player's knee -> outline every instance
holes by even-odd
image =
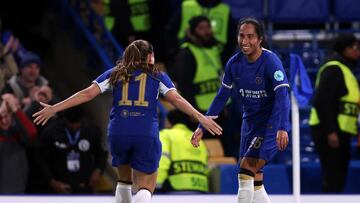
[[[251,170],[244,168],[240,168],[239,177],[239,179],[247,180],[251,179],[254,180],[255,175]]]

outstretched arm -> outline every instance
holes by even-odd
[[[230,89],[226,87],[222,86],[218,92],[211,105],[206,115],[211,116],[217,116],[223,109],[226,104],[227,101],[231,94],[231,89]],[[199,143],[203,136],[204,130],[203,126],[201,125],[199,125],[199,126],[195,131],[191,139],[191,142],[194,147],[199,147]]]
[[[35,117],[34,122],[37,125],[42,124],[40,125],[45,125],[47,121],[57,113],[57,112],[73,107],[89,101],[91,100],[101,93],[99,86],[96,84],[91,84],[90,86],[74,94],[68,98],[60,102],[53,105],[46,104],[44,103],[40,103],[44,108],[41,110],[33,114],[33,117]]]
[[[207,130],[213,135],[218,134],[216,135],[221,135],[222,133],[222,129],[216,122],[212,120],[214,118],[212,117],[207,118],[199,112],[176,91],[174,90],[170,90],[172,91],[168,91],[165,95],[165,98],[178,109],[182,111],[188,115],[193,117],[194,118]]]

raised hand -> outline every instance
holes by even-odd
[[[40,102],[40,105],[44,107],[43,109],[33,114],[32,117],[34,117],[34,123],[37,125],[45,125],[49,119],[55,115],[56,113],[53,106],[45,103]]]
[[[201,128],[197,128],[194,132],[190,141],[194,148],[195,147],[199,147],[200,145],[199,143],[203,136],[203,130]]]
[[[4,103],[8,109],[10,111],[14,113],[21,108],[20,103],[17,97],[12,94],[8,93],[1,95],[1,97]]]
[[[218,117],[216,116],[203,116],[199,119],[199,123],[208,131],[213,135],[221,135],[222,133],[222,128],[212,119],[216,119]]]

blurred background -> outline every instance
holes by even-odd
[[[41,76],[45,81],[35,84],[36,88],[21,96],[17,96],[29,120],[36,107],[31,103],[41,101],[56,102],[87,86],[102,72],[113,67],[121,55],[123,48],[136,39],[145,39],[150,41],[154,46],[157,65],[164,71],[168,72],[180,89],[182,80],[177,81],[178,68],[177,59],[187,28],[187,22],[183,22],[185,13],[184,2],[193,0],[40,0],[36,1],[16,0],[2,0],[0,4],[1,82],[2,94],[7,93],[6,89],[12,77],[18,75],[24,75],[27,66],[32,63],[38,64],[37,73],[29,73],[38,80]],[[210,14],[212,9],[220,4],[228,5],[229,12],[214,14],[215,20],[210,17],[215,37],[223,47],[221,57],[222,69],[229,57],[237,51],[236,32],[237,22],[244,17],[255,17],[263,22],[265,27],[267,48],[278,54],[287,72],[290,67],[290,52],[300,56],[313,85],[315,81],[316,73],[331,49],[331,40],[340,33],[350,32],[360,39],[360,1],[352,0],[198,0],[198,4],[203,8],[202,15]],[[58,183],[53,181],[60,174],[68,176],[62,169],[59,156],[64,156],[62,152],[51,149],[52,142],[47,139],[50,132],[46,127],[37,128],[37,135],[27,141],[18,141],[19,145],[6,150],[8,138],[0,138],[0,177],[9,177],[0,182],[8,182],[21,176],[22,181],[7,189],[0,188],[1,194],[45,194],[68,193],[69,191],[59,189]],[[222,194],[237,194],[237,162],[240,136],[241,116],[238,99],[235,95],[227,107],[223,124],[225,131],[223,137],[205,143],[208,151],[208,163],[209,193]],[[99,144],[98,149],[87,153],[89,157],[86,167],[88,176],[73,181],[87,185],[99,169],[99,175],[90,186],[90,190],[72,189],[69,193],[83,193],[112,194],[116,183],[116,175],[110,164],[110,156],[107,152],[106,133],[109,110],[111,106],[111,94],[103,94],[93,101],[83,105],[83,116],[74,121],[85,120],[83,125],[92,127],[96,126],[96,130],[88,130],[96,133],[88,140],[100,140],[89,143],[93,146]],[[318,156],[315,151],[308,123],[310,104],[300,108],[300,138],[301,194],[321,194],[321,170]],[[291,142],[286,150],[278,153],[274,160],[265,167],[265,185],[269,194],[292,194],[292,146]],[[360,194],[360,136],[354,136],[351,143],[351,159],[344,194]],[[166,127],[166,113],[174,108],[160,98],[159,107],[159,124],[162,129]],[[360,79],[360,67],[359,63],[353,73]],[[20,152],[24,154],[15,160],[8,157]],[[66,115],[59,115],[58,121],[66,122]],[[70,117],[81,114],[75,111]],[[21,167],[21,174],[14,171]],[[42,85],[49,88],[41,91]],[[77,179],[70,175],[67,179]],[[46,157],[43,152],[49,152]]]

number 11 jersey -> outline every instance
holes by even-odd
[[[131,136],[158,136],[158,122],[157,105],[159,94],[160,93],[164,95],[171,90],[175,90],[174,84],[166,73],[161,72],[154,76],[139,70],[134,71],[130,80],[128,83],[123,83],[122,81],[118,81],[114,87],[109,83],[109,79],[113,69],[106,71],[92,82],[98,85],[102,93],[107,90],[112,89],[113,98],[112,107],[110,114],[110,119],[108,127],[108,136],[120,136],[124,135]]]

